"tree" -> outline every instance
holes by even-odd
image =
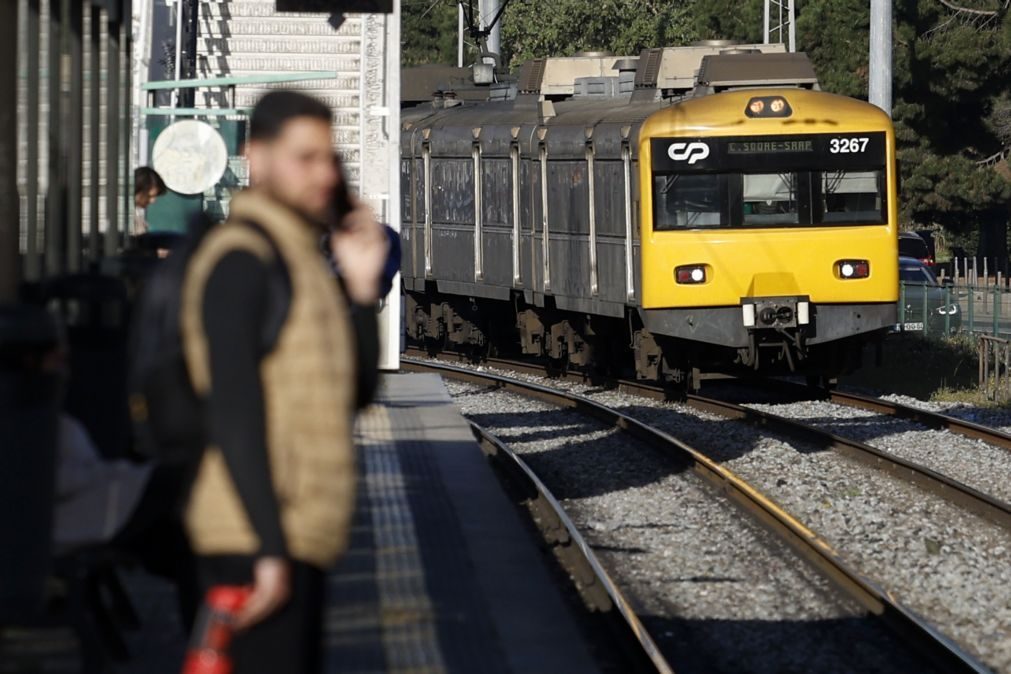
[[[402,0],[402,39],[401,62],[404,67],[425,64],[455,64],[457,51],[457,3],[453,0]]]
[[[538,57],[571,55],[579,51],[604,50],[621,55],[637,55],[643,48],[684,44],[696,38],[691,16],[693,2],[672,2],[668,0],[602,0],[595,2],[580,0],[522,1],[516,0],[506,9],[503,26],[503,44],[508,46],[506,63],[515,68],[526,61]]]

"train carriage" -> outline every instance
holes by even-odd
[[[490,349],[516,348],[560,366],[633,366],[639,378],[664,380],[682,386],[696,383],[700,371],[789,371],[831,376],[856,364],[863,344],[894,324],[897,281],[894,139],[888,117],[869,104],[817,91],[817,80],[804,54],[784,54],[781,45],[707,45],[644,51],[637,60],[592,54],[527,64],[516,84],[488,88],[485,102],[467,102],[475,93],[441,89],[435,98],[403,112],[402,152],[404,268],[408,336],[437,350],[452,345],[479,357]]]

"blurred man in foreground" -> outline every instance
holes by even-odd
[[[239,617],[240,631],[232,647],[236,674],[255,672],[316,672],[319,664],[324,574],[346,546],[354,495],[352,431],[358,363],[369,361],[355,347],[349,304],[375,304],[386,251],[384,231],[370,218],[363,224],[359,208],[350,226],[337,225],[330,243],[341,272],[342,285],[334,279],[318,250],[341,178],[332,156],[330,111],[321,102],[296,92],[276,91],[264,96],[252,112],[247,153],[253,187],[232,199],[228,222],[209,231],[189,265],[183,289],[181,320],[184,352],[193,387],[206,402],[207,444],[186,509],[187,527],[205,585],[251,585],[252,593]]]

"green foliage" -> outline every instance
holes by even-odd
[[[570,55],[579,51],[605,50],[622,55],[637,55],[643,48],[684,44],[694,39],[695,33],[692,27],[692,3],[666,0],[602,0],[595,2],[580,0],[515,0],[506,11],[503,26],[503,43],[510,50],[506,62],[515,68],[529,59],[553,55]]]
[[[402,0],[402,46],[401,63],[405,66],[428,64],[455,64],[457,56],[457,3],[452,0]]]

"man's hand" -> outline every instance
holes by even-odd
[[[332,233],[330,241],[331,249],[351,301],[360,305],[370,305],[378,301],[380,278],[385,264],[389,246],[385,229],[377,223],[369,207],[360,202],[355,202],[355,207],[344,219],[340,227]]]
[[[278,557],[261,557],[254,563],[254,581],[253,590],[237,618],[236,626],[237,630],[243,630],[262,620],[282,607],[289,599],[291,590],[290,567],[288,560]]]

